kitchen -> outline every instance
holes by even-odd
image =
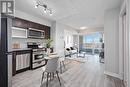
[[[12,37],[8,37],[11,38],[10,41],[12,45],[11,44],[12,54],[12,74],[13,76],[17,74],[28,70],[32,70],[43,66],[47,63],[46,62],[44,58],[44,57],[43,53],[44,55],[46,51],[45,43],[46,39],[50,39],[50,30],[51,30],[50,26],[48,26],[40,24],[30,21],[15,17],[16,18],[11,18],[12,22],[11,31]],[[51,52],[53,52],[53,48],[52,47]]]

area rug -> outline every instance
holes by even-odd
[[[68,57],[67,59],[78,62],[83,63],[87,62],[87,57],[84,58],[80,57]]]
[[[67,59],[74,61],[76,61],[81,63],[85,63],[90,59],[88,58],[93,58],[95,56],[91,55],[86,54],[84,58],[81,54],[81,56],[79,55],[78,57],[75,55],[71,57],[67,57]]]

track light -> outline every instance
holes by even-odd
[[[42,4],[39,2],[35,2],[38,4],[34,6],[36,7],[34,8],[38,8],[39,6],[44,8],[44,13],[46,13],[47,14],[48,12],[51,17],[53,14],[52,9],[48,8],[48,6],[47,5],[42,3]]]
[[[47,9],[44,9],[44,13],[47,13]]]
[[[35,8],[38,8],[38,5],[35,5]]]
[[[54,15],[52,14],[54,13],[50,12],[50,16]]]

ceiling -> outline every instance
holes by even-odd
[[[76,29],[79,29],[81,27],[90,27],[88,28],[103,27],[104,25],[104,10],[112,8],[117,7],[121,4],[121,0],[39,0],[47,4],[50,8],[52,8],[54,13],[53,16],[50,16],[44,13],[42,8],[35,8],[36,2],[36,0],[15,0],[16,4],[16,10],[24,11],[25,12],[31,14],[40,18],[47,18],[49,20],[55,20],[70,26]]]

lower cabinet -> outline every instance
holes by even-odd
[[[31,62],[30,62],[32,59],[32,50],[30,49],[25,49],[23,50],[18,50],[12,51],[12,74],[13,76],[18,73],[24,72],[24,71],[32,69],[31,68]]]
[[[30,54],[22,54],[20,55],[16,55],[16,71],[30,67]]]

